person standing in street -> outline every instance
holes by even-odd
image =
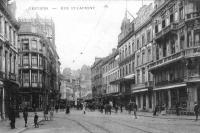
[[[86,114],[86,102],[83,102],[83,114]]]
[[[198,119],[199,110],[199,106],[196,101],[194,107],[194,111],[196,118],[196,122]]]
[[[15,119],[16,115],[15,117],[15,111],[13,106],[10,106],[9,109],[9,117],[11,129],[14,129],[15,127]]]
[[[38,120],[38,116],[36,112],[35,111],[34,122],[35,128],[38,127],[39,127]]]
[[[23,115],[25,123],[25,127],[27,127],[28,114],[28,110],[26,106],[23,110]]]
[[[133,110],[135,118],[136,120],[137,118],[137,113],[136,115],[137,111],[137,105],[134,101],[133,103]]]
[[[55,107],[56,113],[58,113],[58,104],[56,104]]]

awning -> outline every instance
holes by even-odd
[[[144,89],[132,90],[132,94],[133,93],[141,92],[148,91],[148,88],[144,88]]]
[[[168,89],[175,88],[182,87],[186,86],[186,83],[182,83],[182,84],[171,85],[162,87],[158,87],[152,90],[159,90]]]

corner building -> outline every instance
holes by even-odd
[[[54,25],[52,21],[53,20],[36,18],[34,19],[23,19],[19,20],[21,26],[19,32],[19,39],[18,39],[20,47],[19,50],[19,56],[20,60],[19,64],[20,84],[20,90],[19,94],[21,95],[20,103],[22,106],[26,104],[31,108],[35,107],[40,110],[47,104],[53,105],[56,98],[56,92],[59,92],[58,74],[59,64],[58,60],[59,58],[56,52],[54,41],[55,40],[54,33]]]
[[[152,16],[153,36],[154,36],[153,43],[153,62],[149,64],[149,70],[154,76],[155,87],[153,89],[154,97],[154,101],[155,105],[160,105],[164,104],[167,108],[170,113],[175,111],[176,104],[178,104],[183,108],[183,112],[193,112],[194,102],[200,103],[200,66],[199,64],[200,60],[199,56],[200,56],[200,7],[200,1],[196,0],[193,1],[189,0],[155,0],[155,8],[151,16]]]

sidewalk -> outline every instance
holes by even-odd
[[[27,129],[27,128],[23,127],[26,126],[23,124],[25,124],[24,122],[23,115],[24,114],[20,113],[20,118],[16,118],[15,127],[16,127],[15,129],[11,129],[10,126],[10,122],[7,118],[7,120],[0,121],[0,133],[19,133]],[[29,128],[33,126],[34,113],[33,112],[29,112],[28,121],[28,128]],[[39,112],[37,113],[39,117],[38,121],[44,120],[43,119],[43,113],[41,112]]]
[[[191,116],[183,115],[178,116],[174,114],[168,114],[164,115],[158,114],[157,116],[153,116],[153,113],[151,112],[144,112],[138,111],[137,114],[138,116],[149,117],[157,118],[162,119],[171,119],[186,120],[195,120],[195,116]],[[129,115],[128,111],[124,110],[123,111],[122,113],[121,113],[119,109],[118,112],[119,114],[124,114]],[[133,111],[132,110],[131,115],[133,115]],[[116,111],[112,110],[113,113]]]

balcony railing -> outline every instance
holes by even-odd
[[[186,15],[186,20],[188,20],[195,19],[200,17],[200,12],[193,12]]]
[[[171,23],[171,24],[162,29],[161,31],[155,34],[155,38],[156,40],[162,37],[168,33],[173,30],[177,30],[178,28],[178,23]]]
[[[153,87],[154,83],[153,81],[147,81],[149,82],[145,82],[145,87]]]
[[[184,78],[178,78],[173,80],[167,81],[169,80],[161,81],[154,84],[157,86],[161,86],[175,83],[180,83],[184,81]]]
[[[200,56],[200,46],[195,46],[197,47],[193,47],[191,48],[185,49],[185,56],[189,57]]]
[[[9,79],[15,81],[16,81],[16,74],[12,73],[9,73]]]
[[[164,58],[154,62],[149,65],[150,70],[151,69],[155,67],[160,66],[164,64],[168,63],[175,60],[179,60],[180,58],[184,57],[184,52],[182,51],[180,52],[179,52]]]

